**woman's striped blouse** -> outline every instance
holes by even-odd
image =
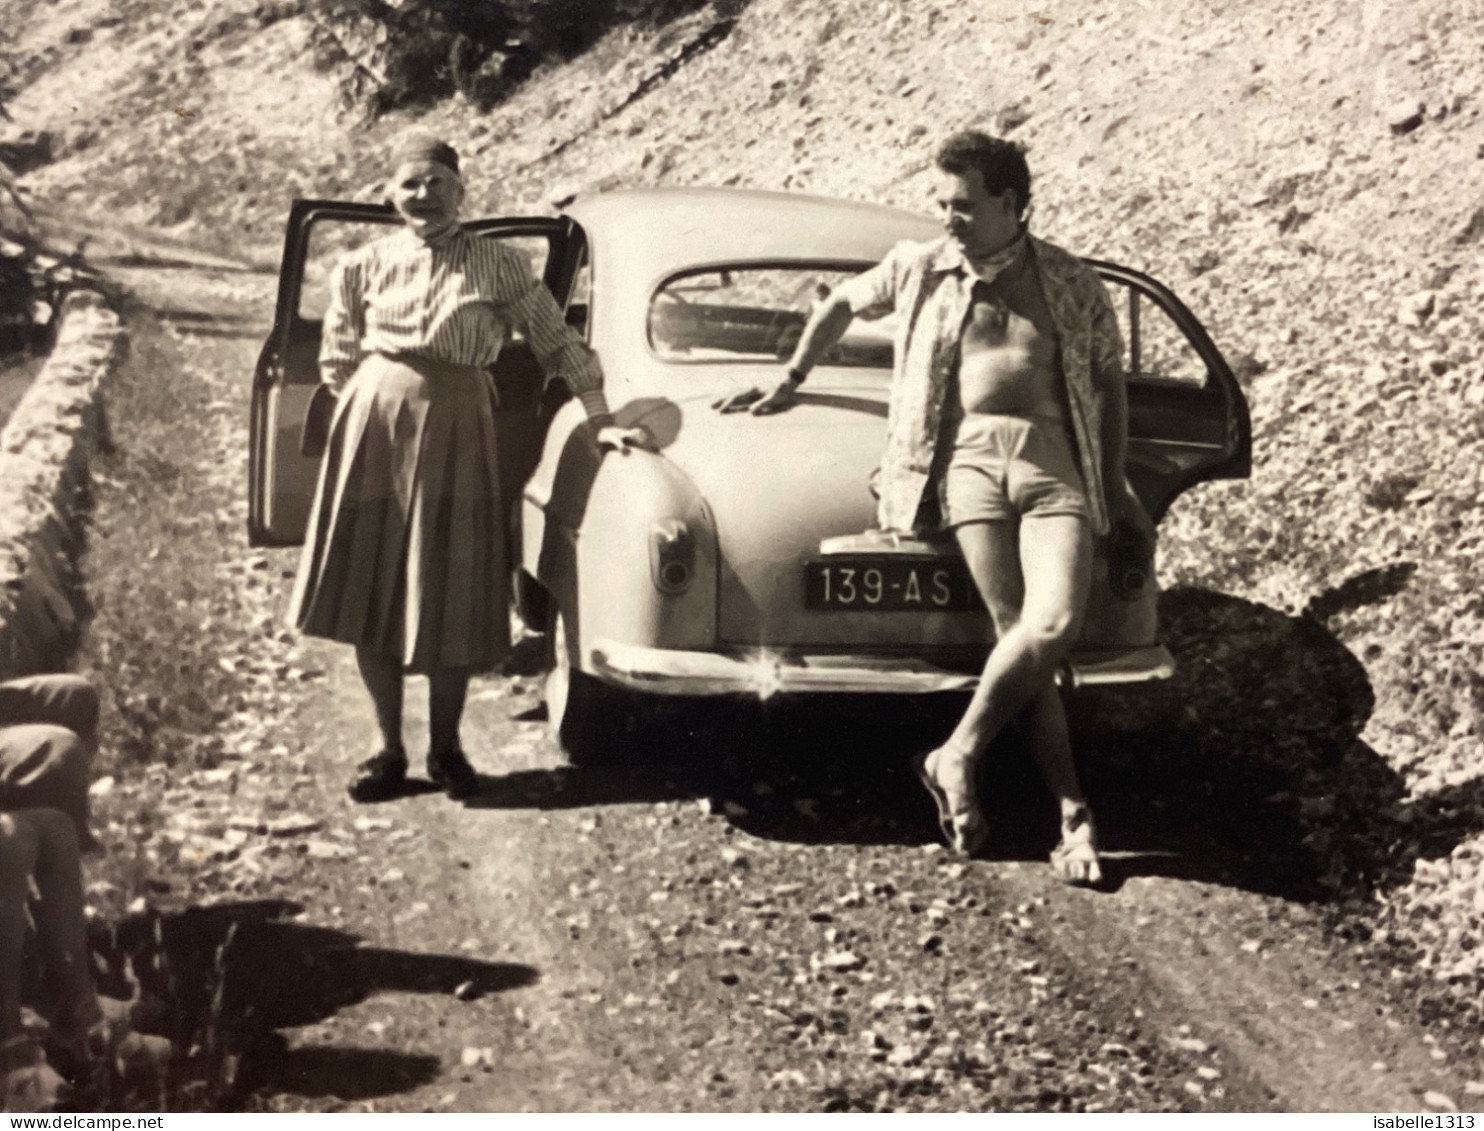
[[[319,362],[324,380],[338,386],[345,381],[367,353],[410,354],[453,364],[483,368],[493,362],[513,329],[522,331],[548,378],[561,377],[581,400],[590,417],[609,415],[597,356],[565,322],[560,309],[520,253],[498,242],[457,228],[428,242],[404,228],[346,255],[331,277],[331,300],[325,316]]]

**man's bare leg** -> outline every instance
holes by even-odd
[[[1073,884],[1099,884],[1102,875],[1091,817],[1075,768],[1064,705],[1057,689],[1051,685],[1042,691],[1016,719],[1016,724],[1032,753],[1044,781],[1058,803],[1061,827],[1061,841],[1051,857],[1053,866],[1064,881]]]
[[[1091,541],[1086,522],[1075,516],[1026,517],[1017,525],[1011,522],[978,523],[957,527],[956,534],[974,580],[990,611],[998,636],[968,707],[948,743],[981,756],[989,741],[1026,708],[1040,691],[1050,686],[1058,664],[1063,660],[1079,634],[1091,575]]]
[[[1048,786],[1062,804],[1064,831],[1072,809],[1085,814],[1085,805],[1076,781],[1064,715],[1052,684],[1055,670],[1075,640],[1080,628],[1090,575],[1091,541],[1085,520],[1075,516],[1049,516],[964,525],[955,531],[971,573],[994,621],[997,638],[968,708],[946,744],[930,755],[925,768],[946,796],[953,818],[955,847],[969,853],[983,841],[984,828],[974,791],[975,777],[989,742],[1006,724],[1024,714],[1031,746]]]

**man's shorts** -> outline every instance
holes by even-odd
[[[1090,518],[1082,476],[1064,422],[1054,417],[1023,417],[992,414],[968,414],[960,423],[954,448],[946,471],[944,527],[950,528],[970,523],[1006,520],[1018,517],[1068,515]]]

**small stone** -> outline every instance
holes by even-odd
[[[354,850],[346,846],[333,842],[317,839],[311,839],[304,842],[301,847],[311,859],[346,859],[356,855]]]
[[[1456,1104],[1450,1097],[1443,1093],[1435,1091],[1425,1091],[1422,1096],[1422,1102],[1428,1107],[1438,1110],[1451,1112],[1455,1112],[1459,1109]]]
[[[93,782],[88,789],[89,796],[95,798],[103,798],[111,794],[116,783],[112,776],[104,776]]]
[[[406,877],[404,872],[399,868],[391,868],[380,877],[380,882],[384,884],[393,884],[402,882]]]
[[[1465,1094],[1472,1096],[1484,1096],[1484,1082],[1475,1080],[1471,1080],[1464,1083],[1463,1088]]]
[[[833,952],[825,956],[819,963],[823,968],[842,972],[855,970],[859,969],[865,965],[865,960],[848,950]]]
[[[1198,1076],[1205,1080],[1212,1081],[1220,1079],[1221,1073],[1218,1069],[1208,1066],[1202,1066],[1196,1069]]]
[[[1196,1097],[1202,1097],[1204,1094],[1204,1089],[1202,1084],[1196,1081],[1185,1081],[1182,1088],[1189,1094]]]
[[[353,823],[353,828],[359,832],[383,831],[390,830],[393,826],[391,821],[385,818],[357,817]]]
[[[1425,105],[1420,99],[1411,97],[1397,100],[1388,110],[1386,116],[1388,125],[1392,133],[1399,136],[1404,135],[1414,130],[1422,124],[1426,111]]]
[[[1198,1038],[1190,1037],[1176,1037],[1168,1039],[1172,1045],[1180,1050],[1198,1054],[1204,1054],[1209,1051],[1208,1043]]]
[[[1241,944],[1241,948],[1244,952],[1255,954],[1261,951],[1263,944],[1261,940],[1251,939],[1253,940],[1244,940]]]
[[[1435,310],[1436,296],[1433,291],[1420,291],[1407,296],[1400,300],[1398,311],[1398,320],[1402,325],[1415,328],[1422,326]]]
[[[720,853],[723,863],[729,867],[741,870],[750,868],[750,860],[744,852],[733,847],[724,847]]]
[[[453,991],[453,996],[460,1001],[467,1002],[476,1000],[482,996],[482,991],[476,983],[471,980],[460,983]]]

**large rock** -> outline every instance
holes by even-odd
[[[21,175],[48,164],[54,159],[54,136],[49,130],[22,130],[0,137],[0,161],[16,175]]]

